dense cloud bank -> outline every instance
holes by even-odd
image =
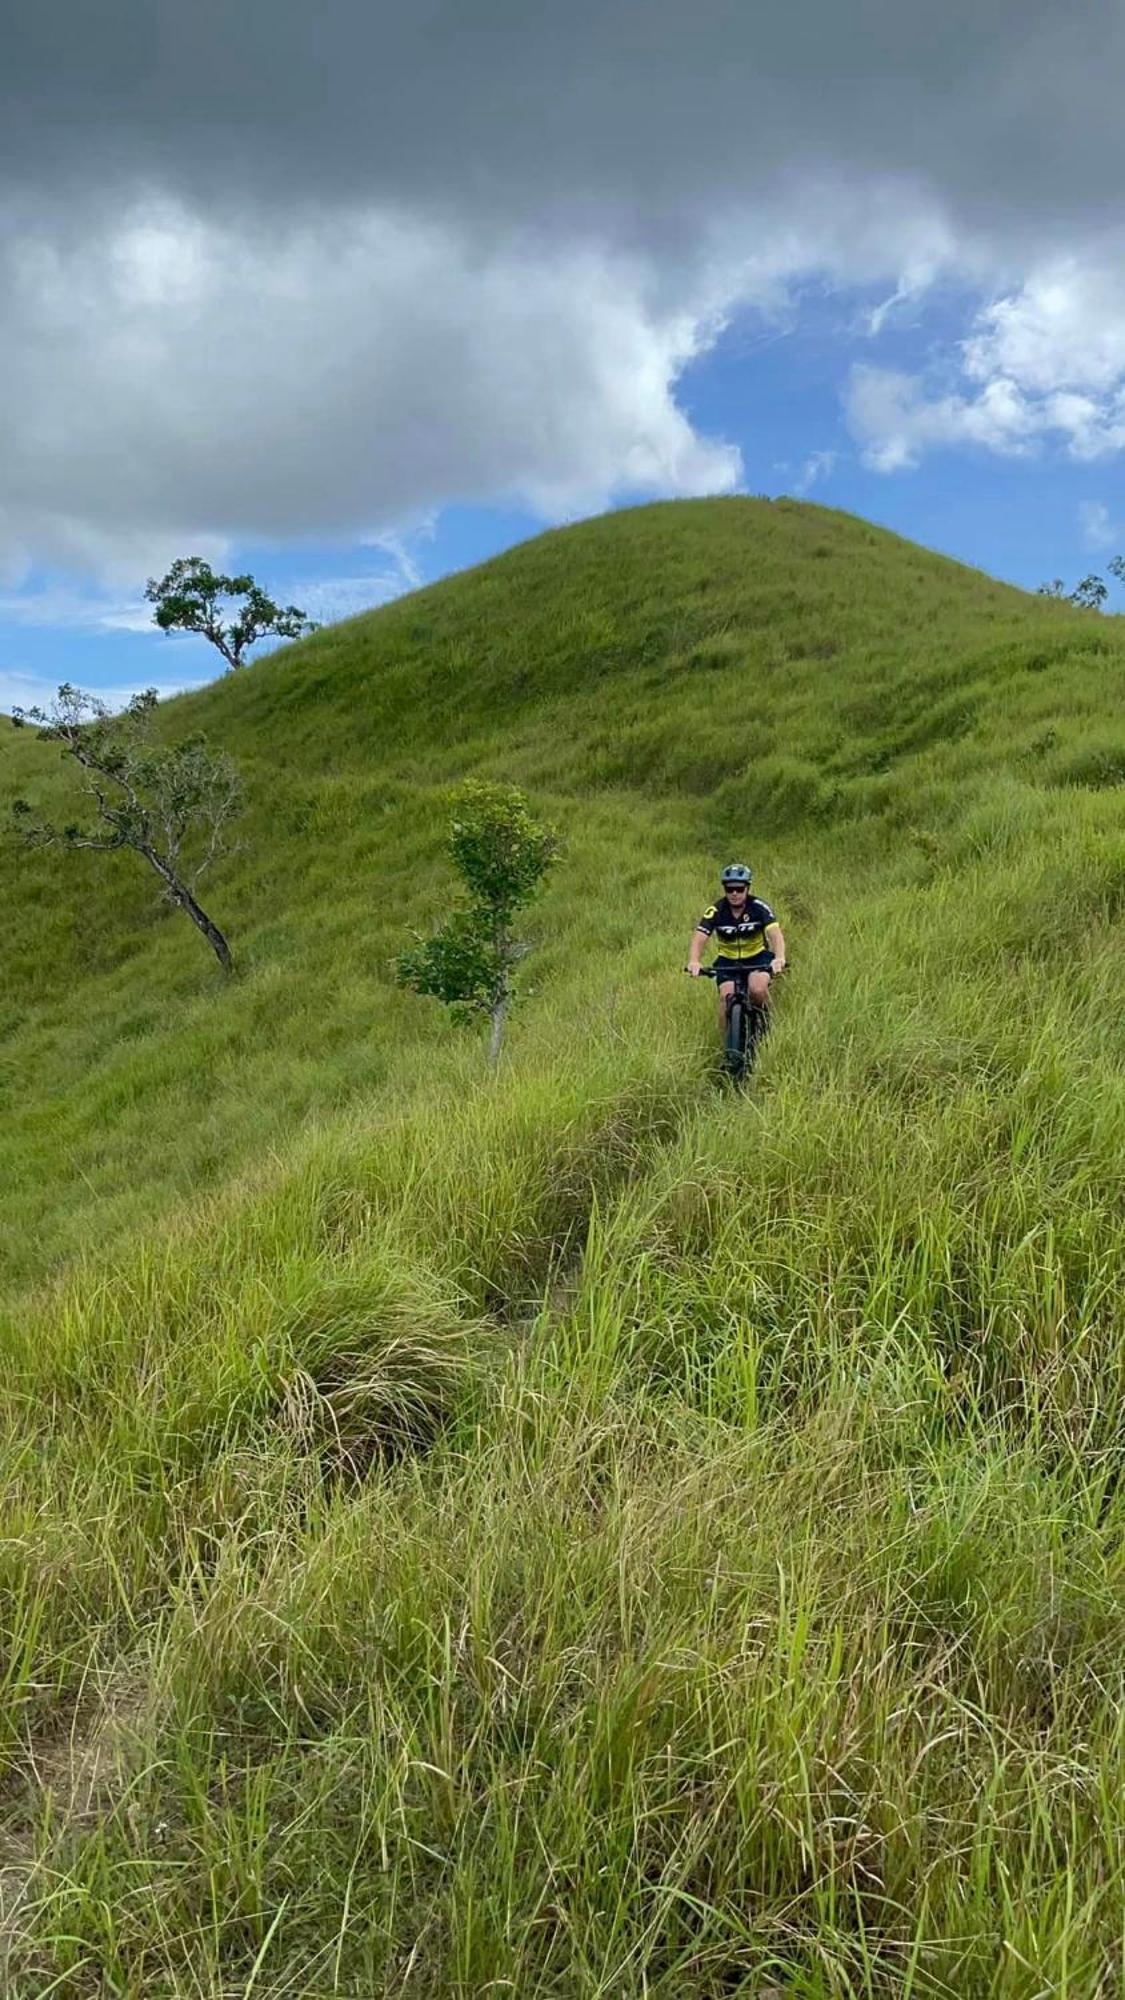
[[[980,314],[942,380],[905,377],[866,359],[847,390],[852,431],[872,463],[894,470],[942,442],[1028,453],[1052,436],[1087,458],[1121,448],[1125,263],[1116,206],[1125,140],[1118,106],[1125,14],[1092,9],[1085,23],[1059,4],[907,9],[891,1],[759,9],[730,0],[695,5],[583,0],[567,9],[502,0],[393,9],[352,1],[121,0],[87,11],[51,0],[22,10],[0,79],[0,419],[5,437],[0,554],[10,573],[43,558],[83,570],[141,564],[185,538],[377,532],[452,499],[519,499],[552,517],[627,493],[721,491],[739,479],[738,455],[722,440],[697,437],[674,400],[678,376],[740,306],[781,314],[792,287],[813,271],[903,300],[944,277],[976,294]]]

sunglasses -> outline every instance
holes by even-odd
[[[737,894],[744,895],[748,893],[748,887],[744,884],[725,884],[724,886],[728,894]]]

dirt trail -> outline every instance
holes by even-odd
[[[22,1990],[15,1984],[19,1948],[28,1941],[22,1917],[35,1899],[37,1884],[37,1831],[48,1805],[52,1811],[55,1840],[93,1825],[120,1803],[141,1763],[142,1727],[150,1707],[149,1680],[133,1662],[117,1669],[97,1695],[79,1702],[67,1724],[44,1732],[30,1742],[27,1756],[7,1787],[8,1801],[0,1830],[0,1993],[7,1999]]]

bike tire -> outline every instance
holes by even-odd
[[[748,1025],[746,1004],[737,993],[731,1000],[728,1007],[725,1046],[725,1064],[728,1074],[736,1081],[740,1081],[748,1071]]]

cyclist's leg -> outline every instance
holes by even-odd
[[[752,1040],[755,1044],[768,1032],[770,1021],[770,992],[771,976],[768,969],[760,969],[751,973],[748,981],[749,1025]]]
[[[720,1037],[725,1037],[727,1019],[728,1005],[735,992],[734,982],[730,980],[717,981]]]

